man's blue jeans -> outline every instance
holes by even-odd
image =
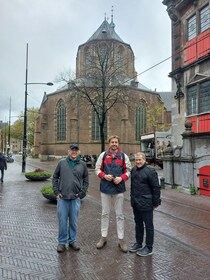
[[[57,202],[57,211],[59,226],[58,243],[61,244],[66,244],[66,243],[70,244],[76,241],[77,237],[77,223],[80,210],[80,198],[72,200],[59,199]]]

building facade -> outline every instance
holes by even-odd
[[[140,138],[141,134],[153,131],[159,129],[158,124],[163,128],[170,126],[170,113],[164,105],[164,101],[159,93],[148,89],[137,81],[137,75],[134,64],[135,59],[133,51],[130,45],[124,42],[115,31],[115,25],[112,17],[110,23],[105,19],[93,35],[89,38],[87,42],[79,46],[76,59],[76,79],[57,91],[50,94],[45,94],[39,110],[39,116],[36,121],[34,153],[43,159],[55,156],[65,156],[70,143],[78,143],[82,154],[85,155],[98,155],[101,151],[101,135],[99,123],[96,113],[93,108],[96,103],[92,102],[92,97],[99,97],[103,96],[103,100],[110,99],[105,108],[110,107],[105,118],[104,132],[106,143],[110,135],[118,135],[121,140],[121,149],[129,155],[134,153],[140,150]],[[148,121],[148,117],[152,110],[156,106],[164,107],[163,112],[157,116],[158,121],[156,127],[152,123]],[[101,86],[100,69],[105,78],[106,87]],[[106,64],[106,70],[109,76],[102,72],[105,59],[109,60]]]
[[[172,92],[174,96],[172,107],[172,131],[174,143],[176,147],[172,161],[166,161],[169,170],[165,169],[165,173],[170,170],[175,174],[165,175],[169,184],[186,188],[193,184],[203,193],[210,195],[210,0],[164,0],[162,3],[167,6],[167,11],[172,23],[172,72],[169,74],[172,79]]]

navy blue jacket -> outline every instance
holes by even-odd
[[[122,152],[118,149],[117,153],[114,156],[110,151],[101,153],[96,163],[96,167],[95,170],[97,176],[101,179],[100,186],[100,191],[107,194],[117,194],[122,193],[126,191],[125,185],[125,181],[128,180],[129,176],[130,176],[131,164],[129,159],[127,155]],[[104,177],[106,174],[110,174],[114,176],[115,177],[121,177],[122,180],[119,184],[115,184],[112,180],[112,182],[105,180]]]
[[[149,167],[145,164],[141,167],[133,167],[131,171],[131,203],[132,207],[136,207],[139,210],[147,211],[149,210],[153,210],[154,207],[156,207],[161,204],[160,193],[160,187],[157,173],[154,169]]]

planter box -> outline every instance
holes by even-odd
[[[30,180],[33,181],[44,181],[50,178],[52,176],[28,176],[26,173],[25,177]]]
[[[51,195],[42,193],[43,196],[47,199],[51,201],[57,202],[56,197],[55,195]]]

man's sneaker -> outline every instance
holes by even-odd
[[[80,248],[77,244],[76,242],[72,242],[74,243],[69,244],[70,249],[71,248],[75,251],[81,250],[80,249]]]
[[[106,245],[107,241],[106,242],[106,237],[101,237],[99,241],[96,246],[97,246],[97,249],[101,249],[102,248]]]
[[[153,254],[152,248],[150,248],[146,246],[144,248],[137,251],[136,254],[139,256],[143,256],[141,257],[151,255]]]
[[[58,244],[57,248],[57,252],[60,253],[64,252],[66,250],[66,246],[63,244]]]
[[[127,253],[128,252],[128,248],[124,240],[123,239],[119,239],[118,244],[118,245],[120,248],[122,252]]]
[[[132,253],[136,252],[141,249],[142,249],[142,245],[137,243],[135,243],[129,248],[129,252],[133,252]]]

